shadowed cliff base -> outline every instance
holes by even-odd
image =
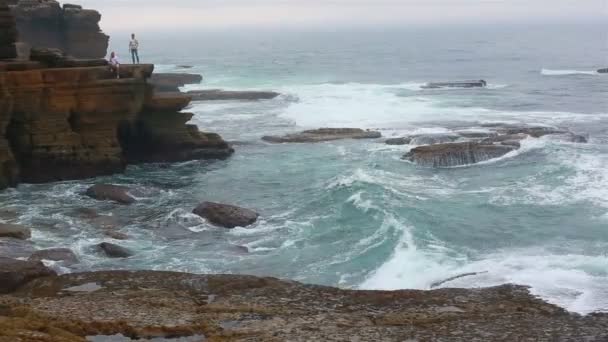
[[[36,279],[9,295],[0,296],[0,336],[23,339],[34,338],[51,341],[82,341],[85,336],[107,336],[119,334],[132,338],[176,337],[195,336],[211,341],[362,341],[517,341],[522,340],[545,341],[605,341],[608,336],[608,314],[581,316],[534,298],[525,287],[510,285],[481,289],[443,289],[428,291],[405,290],[399,291],[358,291],[303,284],[271,278],[231,275],[197,275],[181,273],[144,271],[108,271],[103,272],[74,274]]]

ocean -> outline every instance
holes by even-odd
[[[608,30],[605,23],[578,23],[501,25],[496,27],[463,27],[294,31],[261,30],[139,34],[141,62],[155,63],[157,72],[201,73],[204,77],[203,84],[186,86],[183,90],[218,88],[240,90],[274,90],[283,94],[272,100],[249,102],[236,101],[194,102],[187,110],[195,114],[193,120],[202,130],[216,132],[235,144],[235,156],[223,161],[195,161],[177,164],[130,166],[125,174],[86,180],[37,185],[24,184],[0,193],[2,207],[18,214],[11,220],[34,228],[32,240],[38,248],[71,247],[83,261],[64,272],[109,269],[146,269],[209,273],[237,273],[288,278],[303,282],[359,289],[429,289],[433,283],[464,273],[478,273],[443,283],[442,287],[479,287],[510,283],[529,285],[532,294],[580,314],[608,310],[608,76],[593,71],[608,66]],[[481,164],[443,169],[424,168],[400,159],[412,146],[390,146],[375,140],[338,141],[314,144],[267,144],[260,137],[322,127],[351,127],[379,129],[385,137],[481,128],[486,123],[510,123],[558,126],[589,137],[587,144],[558,141],[549,137],[525,140],[519,150]],[[203,200],[231,203],[258,211],[261,219],[250,228],[220,229],[190,213]],[[142,188],[144,193],[131,207],[96,201],[82,195],[89,185],[103,182]],[[95,252],[92,245],[108,240],[99,225],[111,224],[131,238],[118,243],[137,253],[129,259],[107,259]],[[420,89],[426,81],[485,79],[489,87],[482,89]],[[112,217],[109,224],[83,218],[75,210],[85,207]],[[127,36],[112,35],[111,46],[127,62]]]

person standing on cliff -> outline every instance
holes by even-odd
[[[131,34],[131,39],[129,43],[129,48],[131,53],[133,64],[136,64],[136,60],[138,65],[140,62],[138,54],[139,43],[137,39],[135,38],[135,34]]]

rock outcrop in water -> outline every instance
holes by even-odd
[[[35,336],[42,340],[82,341],[85,336],[110,336],[118,334],[138,339],[198,336],[195,340],[222,341],[499,341],[604,341],[608,338],[608,314],[596,314],[585,316],[573,314],[530,295],[527,288],[511,285],[480,289],[441,289],[430,291],[407,290],[395,291],[361,291],[302,284],[292,281],[236,275],[197,275],[181,273],[145,271],[110,271],[56,276],[36,279],[12,293],[0,297],[0,339],[17,340]]]
[[[259,214],[252,210],[231,205],[209,202],[203,202],[194,209],[193,213],[206,219],[213,224],[226,228],[246,227],[254,223],[258,219]]]
[[[262,140],[273,143],[310,143],[346,139],[376,139],[381,137],[381,133],[377,131],[364,130],[356,128],[319,128],[321,129],[308,130],[298,133],[294,133],[281,136],[266,136],[262,137]]]
[[[251,101],[272,99],[277,97],[281,94],[271,91],[230,91],[218,89],[211,89],[207,90],[188,91],[187,95],[191,96],[193,101],[204,101],[227,100],[236,100]]]
[[[163,92],[179,92],[179,87],[189,84],[197,84],[201,83],[203,79],[201,75],[197,74],[179,73],[159,73],[154,75],[150,78],[150,82],[154,87],[156,91]]]
[[[603,69],[598,69],[597,72],[600,73],[608,73],[608,68],[601,68]]]
[[[193,115],[180,112],[189,102],[189,96],[157,94],[147,80],[152,75],[153,65],[123,65],[120,70],[120,79],[116,79],[103,60],[75,59],[53,49],[36,50],[32,57],[37,60],[13,60],[16,38],[15,23],[5,3],[0,3],[0,51],[5,58],[0,60],[0,189],[16,185],[19,181],[35,183],[85,178],[122,172],[128,163],[180,161],[196,159],[225,158],[233,153],[232,148],[217,134],[200,132],[196,126],[185,124]]]
[[[105,58],[108,45],[109,37],[100,31],[99,22],[101,18],[100,13],[94,10],[84,9],[80,6],[66,4],[62,7],[56,0],[10,0],[10,8],[15,17],[19,34],[19,40],[35,48],[57,48],[76,58]]]
[[[537,138],[548,136],[563,141],[579,143],[586,143],[587,139],[585,137],[566,130],[542,126],[525,126],[498,124],[484,125],[492,130],[485,132],[473,132],[467,131],[450,134],[434,135],[430,137],[424,136],[422,140],[415,137],[407,137],[403,139],[410,139],[410,144],[423,145],[414,148],[404,155],[403,159],[408,160],[422,166],[441,168],[473,164],[503,156],[510,152],[520,148],[522,139],[531,138]]]
[[[122,186],[113,185],[107,184],[96,184],[87,189],[85,194],[89,197],[99,200],[111,200],[123,204],[133,204],[136,200],[130,193],[130,189],[126,187]]]
[[[483,80],[468,80],[464,81],[440,82],[430,82],[420,87],[426,89],[449,88],[468,88],[485,87],[487,84],[487,82]]]

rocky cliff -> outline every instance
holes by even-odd
[[[16,185],[19,181],[35,183],[84,178],[124,171],[126,163],[186,160],[208,158],[226,158],[233,150],[216,134],[199,132],[196,126],[185,124],[193,115],[180,112],[190,101],[189,97],[178,94],[156,94],[147,81],[153,70],[153,65],[124,65],[117,79],[103,60],[85,60],[69,57],[56,50],[32,50],[32,61],[14,60],[15,24],[5,2],[0,1],[0,37],[5,58],[0,60],[0,188]]]
[[[100,13],[94,10],[84,9],[80,6],[67,4],[62,7],[56,0],[10,0],[10,7],[15,17],[19,34],[19,40],[28,44],[32,47],[47,48],[58,48],[75,57],[84,58],[100,58],[105,57],[108,45],[109,37],[101,32],[99,25],[101,17]]]

